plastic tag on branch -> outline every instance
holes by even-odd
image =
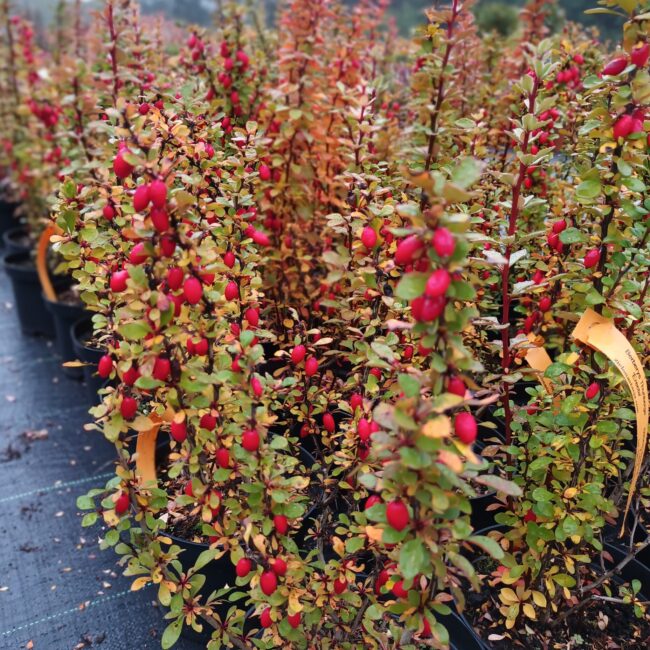
[[[648,389],[643,366],[635,350],[622,332],[616,328],[612,319],[605,318],[589,308],[581,318],[572,334],[575,339],[607,356],[618,369],[628,385],[635,405],[637,429],[637,443],[634,467],[623,520],[621,536],[625,529],[625,519],[628,513],[641,470],[647,444],[649,409]]]

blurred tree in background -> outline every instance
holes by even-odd
[[[621,25],[613,16],[599,15],[585,15],[585,10],[596,7],[596,0],[558,0],[558,8],[549,25],[552,29],[559,29],[565,19],[596,27],[600,30],[602,38],[606,40],[619,33]],[[212,20],[213,13],[217,5],[217,0],[140,0],[145,13],[163,12],[176,19],[192,23],[209,24]],[[480,0],[477,5],[477,18],[482,29],[488,31],[496,30],[500,34],[506,35],[517,29],[517,10],[525,4],[525,0]],[[391,0],[391,11],[401,31],[406,34],[415,26],[423,22],[423,10],[445,0]],[[24,14],[28,13],[31,19],[40,25],[45,25],[50,21],[60,0],[12,0],[13,7]],[[264,0],[268,16],[273,17],[275,13],[275,6],[282,0]],[[101,4],[101,0],[84,0],[89,8]],[[347,0],[351,5],[358,0]],[[244,3],[251,0],[240,0]]]

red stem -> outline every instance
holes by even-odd
[[[502,370],[504,375],[508,373],[511,365],[510,348],[510,308],[512,300],[510,293],[510,260],[512,252],[512,243],[508,243],[504,255],[506,261],[502,270],[502,305],[501,324],[509,326],[501,330],[502,336]],[[518,176],[512,192],[512,205],[509,219],[508,236],[512,239],[516,233],[518,220],[520,213],[520,208],[519,204],[523,183],[526,176],[527,165],[520,161]],[[505,380],[502,384],[503,392],[503,403],[505,415],[506,437],[506,444],[509,445],[511,441],[511,433],[512,413],[509,400],[510,392],[509,384]],[[539,81],[535,75],[533,87],[528,96],[528,113],[534,115],[534,108],[539,86]],[[531,133],[526,130],[521,148],[522,152],[527,153]]]

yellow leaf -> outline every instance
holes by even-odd
[[[458,455],[447,450],[439,450],[438,455],[437,462],[444,464],[457,474],[461,473],[463,469],[463,465],[462,461]]]
[[[131,585],[131,591],[137,591],[145,587],[150,581],[150,576],[143,576],[136,579]]]
[[[376,542],[381,542],[382,540],[383,531],[381,528],[373,526],[365,526],[365,532],[367,536],[371,541]]]
[[[420,432],[426,437],[436,439],[449,437],[451,434],[451,421],[447,416],[441,415],[432,419],[425,423]]]
[[[533,591],[532,593],[532,597],[535,604],[539,607],[545,607],[547,606],[547,602],[546,597],[542,593],[537,591]]]
[[[499,597],[502,602],[509,604],[515,603],[519,600],[516,594],[512,589],[508,588],[502,588],[499,594]]]
[[[340,556],[343,557],[345,554],[345,546],[343,542],[340,538],[336,537],[333,537],[333,548],[336,553]]]
[[[155,425],[148,417],[144,416],[138,416],[130,425],[130,427],[139,432],[145,431],[149,431]]]
[[[525,615],[529,618],[533,620],[536,620],[536,613],[534,607],[529,603],[527,603],[523,605],[523,611]]]
[[[573,487],[568,487],[564,492],[563,496],[567,499],[571,499],[576,496],[578,492],[577,488]]]
[[[296,613],[301,612],[304,608],[300,601],[300,592],[292,591],[289,595],[288,601],[288,605],[289,613],[292,614]]]

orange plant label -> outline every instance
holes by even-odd
[[[157,486],[157,477],[155,457],[156,445],[159,430],[160,426],[160,422],[156,422],[150,429],[138,433],[136,445],[136,474],[141,480],[143,485],[149,484],[153,486]]]
[[[621,373],[631,391],[636,413],[637,435],[637,444],[634,468],[625,510],[624,520],[627,515],[641,470],[647,444],[649,411],[648,389],[642,364],[635,350],[621,331],[617,329],[611,319],[605,318],[588,308],[581,318],[572,334],[575,339],[607,356]]]

